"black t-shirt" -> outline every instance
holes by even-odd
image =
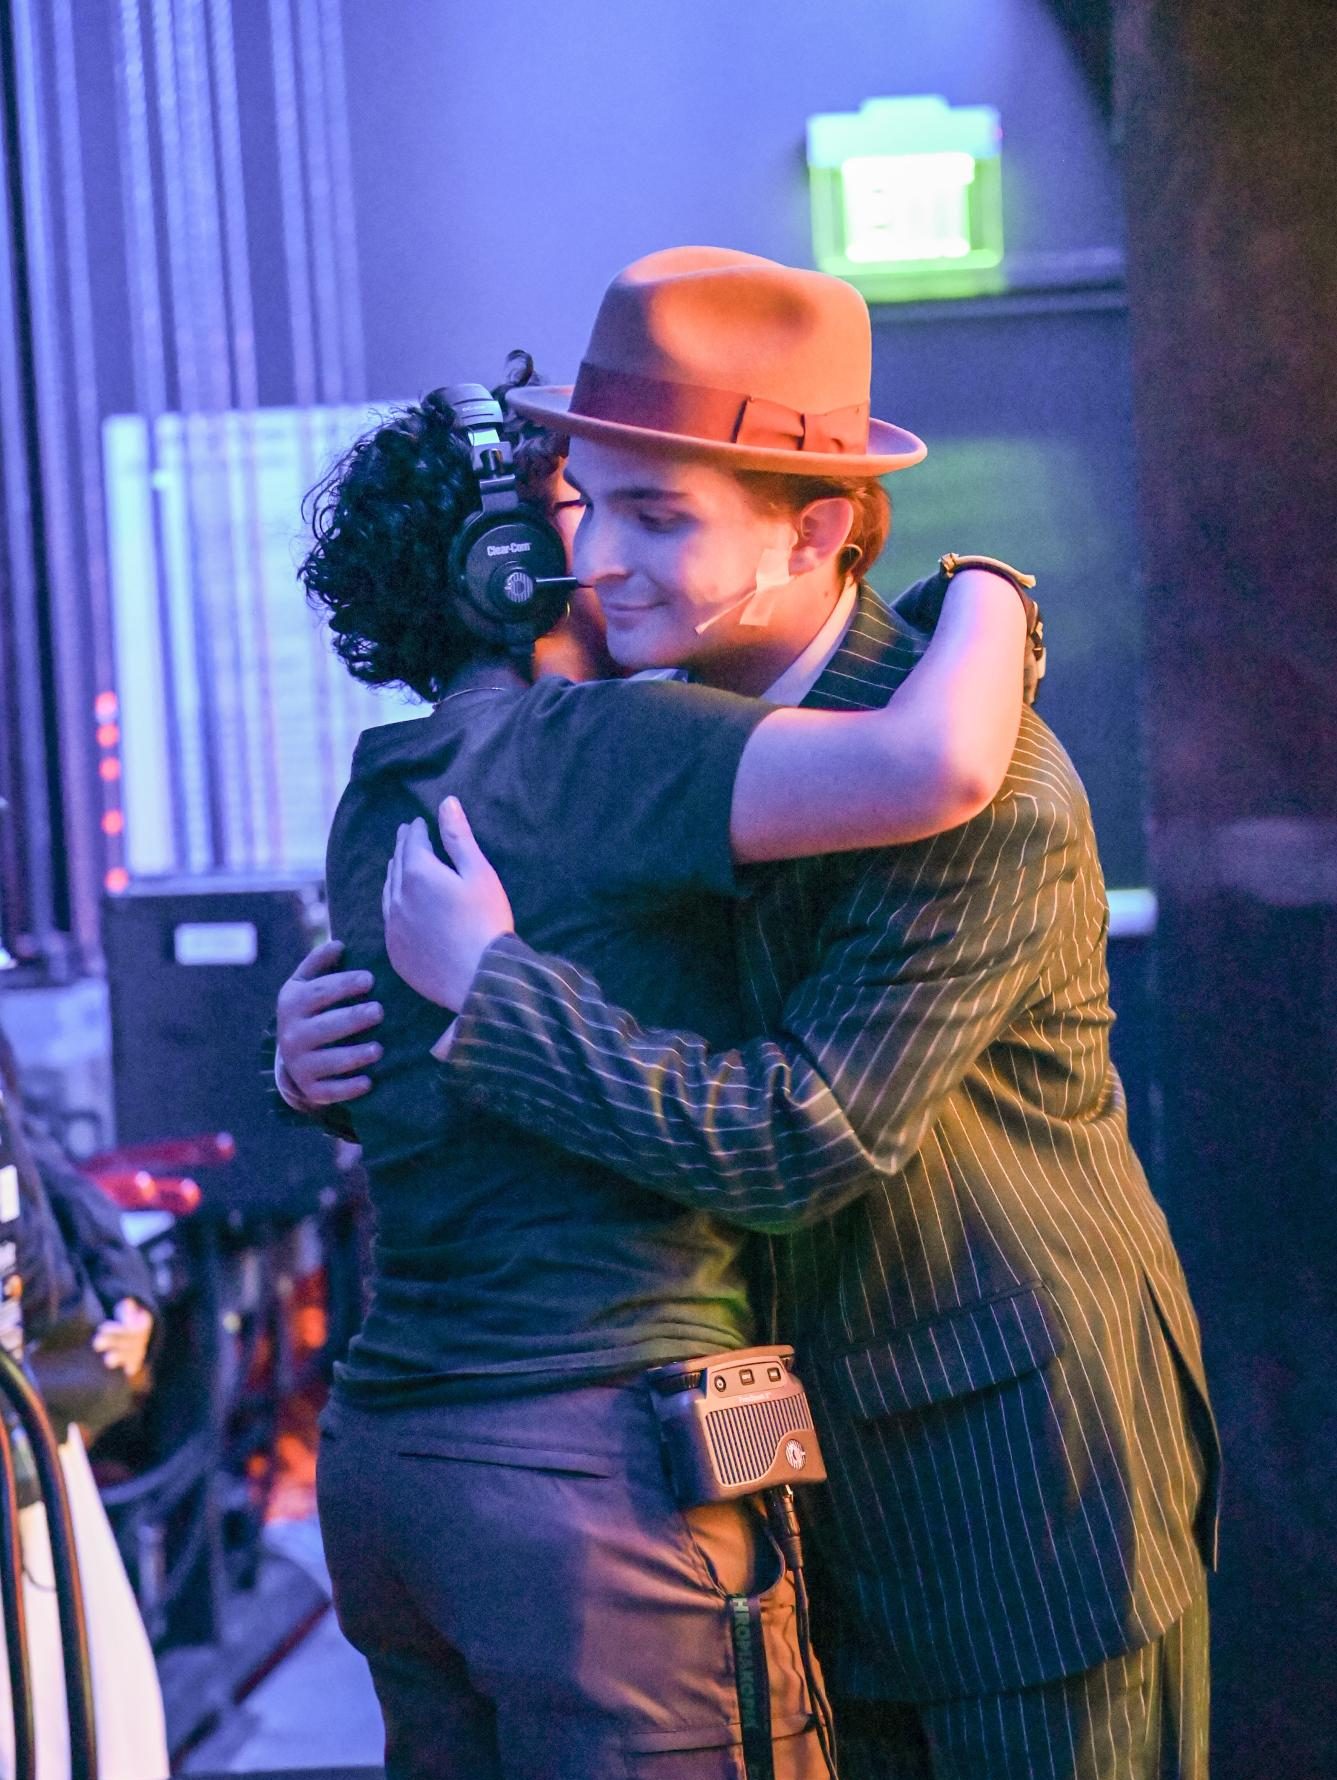
[[[742,1233],[666,1201],[448,1097],[430,1050],[448,1016],[413,993],[391,969],[384,950],[380,895],[398,824],[423,815],[437,843],[436,811],[444,795],[456,794],[509,893],[519,935],[590,970],[610,996],[650,1026],[690,1027],[723,1046],[742,1037],[729,925],[719,899],[738,894],[728,836],[733,783],[746,740],[769,706],[679,682],[541,682],[525,690],[475,689],[443,700],[429,717],[370,730],[361,737],[327,847],[331,931],[346,944],[345,967],[370,969],[386,1014],[372,1093],[350,1106],[371,1184],[377,1222],[372,1307],[335,1382],[338,1396],[370,1406],[385,1407],[588,1382],[693,1354],[747,1345],[753,1335],[740,1264]]]

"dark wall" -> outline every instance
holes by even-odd
[[[925,570],[942,550],[979,551],[1004,557],[1038,576],[1051,662],[1039,709],[1068,746],[1090,793],[1108,882],[1121,887],[1145,882],[1140,696],[1142,595],[1138,584],[1126,312],[1115,295],[1050,298],[1018,313],[982,303],[956,315],[944,305],[937,319],[902,319],[886,308],[875,315],[875,410],[908,425],[931,443],[925,464],[890,480],[895,513],[892,544],[874,579],[888,592]]]
[[[670,8],[644,0],[512,0],[505,6],[449,6],[434,0],[402,0],[391,8],[344,1],[370,380],[376,392],[409,391],[455,367],[494,363],[516,343],[531,345],[554,376],[574,373],[598,297],[612,272],[643,253],[671,243],[725,243],[802,265],[812,258],[803,149],[809,114],[854,109],[867,97],[935,92],[955,104],[993,103],[1003,115],[1008,250],[1020,256],[1084,254],[1119,244],[1121,203],[1104,125],[1065,34],[1044,0],[835,0],[768,0],[762,5],[676,0]]]
[[[1155,953],[1165,1192],[1201,1306],[1207,1361],[1226,1453],[1221,1573],[1215,1590],[1218,1780],[1316,1779],[1337,1774],[1337,1493],[1337,1274],[1337,613],[1331,564],[1337,463],[1337,194],[1331,172],[1331,126],[1337,99],[1337,10],[1322,0],[1120,0],[1117,70],[1129,187],[1129,269],[1144,548],[1149,580],[1147,697],[1152,733],[1152,872],[1162,911]]]

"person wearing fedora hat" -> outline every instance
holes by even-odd
[[[582,961],[520,938],[502,882],[455,808],[442,830],[452,869],[406,838],[386,918],[391,954],[408,981],[458,1016],[436,1048],[442,1097],[616,1170],[629,1187],[768,1237],[780,1328],[802,1353],[831,1473],[811,1516],[825,1611],[824,1657],[836,1698],[846,1779],[1205,1776],[1207,1760],[1207,1569],[1214,1561],[1219,1457],[1194,1310],[1164,1219],[1129,1142],[1124,1096],[1108,1050],[1107,905],[1086,798],[1070,760],[1029,709],[1000,793],[977,816],[938,838],[752,869],[732,919],[751,1039],[740,1045],[637,1017]],[[609,288],[574,386],[517,392],[515,407],[571,438],[568,472],[585,499],[574,564],[606,609],[610,652],[626,667],[690,667],[696,680],[830,711],[893,707],[925,641],[865,586],[845,587],[829,540],[858,516],[849,488],[921,455],[913,437],[867,417],[868,322],[857,297],[835,281],[715,249],[683,249],[636,263]]]
[[[939,630],[895,711],[850,715],[782,710],[697,686],[542,679],[459,623],[441,573],[481,494],[453,404],[440,391],[359,439],[315,498],[315,544],[301,572],[310,596],[328,611],[337,650],[363,679],[407,682],[436,707],[429,717],[366,732],[331,833],[326,871],[333,927],[386,1003],[385,1051],[344,1050],[376,1083],[353,1112],[378,1221],[372,1308],[339,1373],[323,1428],[319,1502],[341,1624],[369,1658],[385,1714],[391,1776],[653,1774],[724,1780],[763,1771],[744,1738],[727,1595],[749,1605],[768,1661],[770,1769],[793,1780],[826,1772],[795,1630],[793,1587],[749,1505],[678,1511],[665,1484],[643,1375],[647,1366],[751,1341],[740,1232],[627,1188],[599,1166],[572,1162],[464,1108],[449,1114],[434,1090],[437,1005],[412,994],[385,962],[380,889],[397,824],[435,812],[445,788],[462,793],[502,858],[529,932],[574,951],[654,1020],[703,1022],[722,1040],[741,1031],[719,898],[737,894],[736,862],[915,836],[967,818],[994,793],[1020,720],[1024,612],[1013,585],[993,574],[959,574],[945,594]],[[832,580],[849,519],[833,496],[794,553]],[[783,522],[759,499],[751,503],[745,557],[759,556]],[[688,607],[706,637],[724,600],[700,578]]]

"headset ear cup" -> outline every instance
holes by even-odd
[[[451,616],[467,634],[490,643],[495,642],[494,628],[487,620],[485,607],[475,605],[476,595],[468,570],[470,552],[479,532],[490,516],[476,512],[459,528],[451,548],[448,575],[449,599]]]
[[[518,498],[512,448],[504,435],[503,413],[493,396],[480,385],[453,385],[441,392],[454,413],[454,431],[468,447],[472,469],[478,480],[479,508],[463,523],[453,543],[447,566],[451,615],[467,634],[515,654],[524,653],[562,617],[573,582],[569,579],[564,542],[544,512]]]
[[[504,510],[474,513],[462,526],[452,546],[448,568],[452,613],[467,633],[492,646],[517,652],[530,648],[560,620],[569,602],[565,587],[535,586],[540,581],[564,582],[567,576],[566,549],[560,534],[540,510],[523,502]]]

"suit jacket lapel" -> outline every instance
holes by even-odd
[[[895,615],[869,585],[861,583],[856,611],[844,639],[802,705],[809,709],[863,709],[883,706],[916,664],[926,647],[927,639]]]

